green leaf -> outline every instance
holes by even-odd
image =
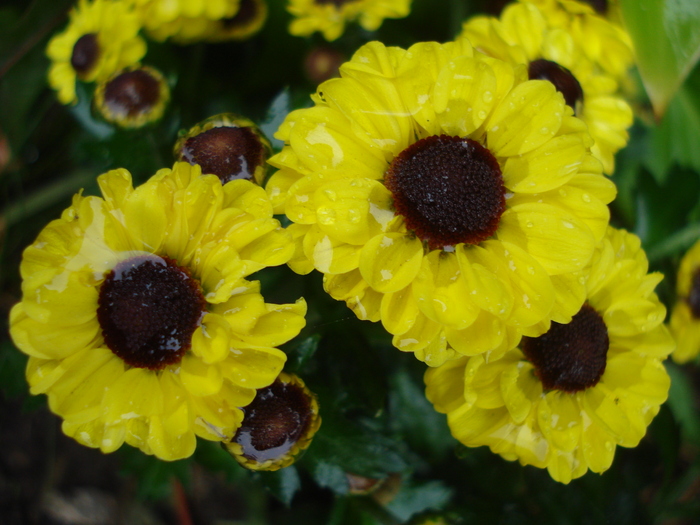
[[[310,360],[317,351],[321,338],[320,334],[314,334],[302,340],[288,351],[288,358],[287,369],[293,373],[298,373]]]
[[[172,492],[172,481],[175,477],[186,485],[189,483],[191,459],[168,462],[146,454],[135,448],[125,445],[118,450],[121,460],[122,472],[132,475],[137,482],[136,496],[143,500],[158,500],[166,498]]]
[[[653,104],[657,117],[663,115],[670,100],[700,57],[700,33],[697,29],[700,25],[700,2],[695,0],[621,0],[623,19],[635,46],[639,69],[648,94]]]
[[[290,466],[274,472],[259,472],[256,476],[269,491],[286,506],[289,507],[294,496],[301,489],[301,482],[298,471],[295,466]]]
[[[696,445],[700,445],[700,420],[694,405],[696,394],[694,390],[693,385],[685,370],[675,365],[668,363],[666,367],[668,372],[671,377],[671,385],[669,393],[668,404],[675,418],[678,422],[686,439]]]
[[[289,89],[285,88],[275,97],[269,107],[265,121],[259,126],[262,131],[270,141],[274,150],[280,150],[284,143],[273,136],[284,120],[286,116],[291,110],[291,99]]]
[[[387,506],[388,510],[398,517],[402,521],[406,521],[416,514],[429,510],[442,510],[449,501],[453,494],[453,490],[438,481],[431,481],[424,483],[418,483],[407,481],[402,485],[401,489],[395,498]]]
[[[643,157],[645,166],[652,172],[659,183],[663,183],[669,172],[674,166],[678,166],[691,169],[700,172],[700,150],[697,146],[697,140],[700,135],[700,68],[696,68],[673,98],[666,113],[656,127],[652,129],[649,139],[649,144]]]

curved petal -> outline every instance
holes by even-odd
[[[364,246],[360,254],[359,267],[362,276],[373,289],[382,293],[387,293],[397,291],[409,285],[417,275],[421,267],[424,252],[422,242],[416,237],[412,237],[403,233],[393,232],[375,236]]]

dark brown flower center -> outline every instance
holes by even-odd
[[[256,0],[241,0],[238,12],[232,17],[221,20],[223,27],[227,30],[246,26],[255,20],[259,10],[259,7]]]
[[[529,80],[549,80],[564,97],[566,104],[570,106],[578,116],[580,112],[580,106],[583,102],[583,92],[580,84],[574,75],[566,68],[560,65],[555,62],[543,59],[539,59],[529,63]]]
[[[570,323],[565,325],[553,322],[549,331],[540,337],[534,338],[524,337],[521,344],[522,350],[526,357],[535,367],[537,375],[545,390],[558,390],[571,393],[587,389],[596,385],[605,371],[609,341],[607,328],[601,316],[588,304],[584,304],[581,310],[575,315]]]
[[[105,343],[110,350],[128,364],[134,367],[157,370],[179,362],[186,351],[190,348],[192,335],[200,323],[206,308],[206,304],[199,283],[191,277],[188,271],[169,258],[152,255],[136,256],[120,263],[107,276],[99,291],[97,315]]]
[[[249,127],[233,127],[227,126],[212,128],[186,140],[181,151],[181,158],[192,164],[199,164],[204,174],[215,174],[225,183],[235,179],[242,179],[253,180],[256,168],[265,162],[265,149],[261,141]]]
[[[160,99],[160,80],[142,69],[122,73],[112,79],[106,84],[104,94],[104,103],[114,116],[133,118],[148,112],[157,105]]]
[[[687,302],[691,310],[693,317],[700,320],[700,267],[694,271],[691,283],[691,288],[689,294],[687,298]]]
[[[492,236],[496,230],[505,207],[505,190],[499,164],[493,155],[476,141],[464,138],[441,135],[422,139],[405,149],[394,159],[385,175],[385,186],[392,192],[396,211],[404,217],[408,229],[412,231],[433,250],[462,243],[476,244]]]
[[[93,68],[99,57],[100,50],[97,35],[93,33],[89,33],[82,36],[78,39],[74,45],[70,61],[73,68],[79,76],[86,75]]]
[[[283,457],[304,434],[311,423],[313,414],[310,398],[301,386],[291,383],[284,383],[278,379],[270,387],[259,389],[253,402],[243,409],[245,414],[243,421],[233,440],[242,447],[244,457],[259,462]]]

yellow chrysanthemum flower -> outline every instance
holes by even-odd
[[[377,42],[364,46],[341,69],[342,78],[325,81],[317,90],[314,107],[291,112],[275,136],[286,143],[282,151],[268,161],[279,169],[266,184],[278,213],[284,212],[293,223],[289,228],[296,241],[296,252],[289,264],[298,274],[317,269],[325,274],[324,287],[334,298],[345,301],[361,319],[381,320],[397,347],[434,366],[459,353],[468,355],[512,349],[522,333],[540,335],[551,319],[565,323],[580,309],[584,296],[580,272],[587,265],[610,220],[607,205],[615,196],[615,186],[602,175],[600,163],[590,155],[591,136],[550,82],[527,80],[526,68],[474,53],[466,38],[449,44],[420,43],[407,50],[388,48]]]
[[[252,470],[265,471],[275,471],[293,464],[300,453],[308,448],[321,423],[317,398],[297,375],[282,373],[270,387],[259,389],[255,398],[244,410],[245,415],[242,424],[233,437],[229,436],[223,444],[240,465]]]
[[[623,82],[635,61],[632,41],[629,35],[618,22],[620,18],[618,5],[605,0],[597,0],[589,2],[579,2],[575,0],[520,0],[521,2],[537,5],[546,15],[548,21],[551,26],[563,29],[570,33],[576,42],[580,44],[586,57],[616,79]]]
[[[585,56],[583,41],[574,37],[567,29],[553,25],[546,15],[547,11],[541,11],[530,2],[507,6],[499,19],[483,16],[472,18],[463,25],[462,35],[467,37],[476,48],[490,56],[528,66],[529,78],[550,80],[564,96],[566,101],[587,125],[594,142],[592,152],[603,164],[605,173],[612,174],[614,170],[614,154],[625,146],[629,138],[627,130],[633,122],[633,113],[627,102],[617,94],[618,88],[617,82],[609,75],[600,73],[599,68]]]
[[[134,6],[150,36],[159,41],[170,39],[178,43],[187,44],[202,41],[245,40],[261,29],[267,17],[267,3],[263,0],[217,0],[213,1],[195,0],[126,0]]]
[[[93,104],[99,113],[108,121],[124,128],[139,128],[157,121],[162,117],[170,97],[170,89],[163,75],[156,69],[146,66],[135,66],[118,72],[105,81],[98,84],[95,93]]]
[[[674,342],[663,322],[666,310],[652,290],[664,276],[657,273],[647,274],[648,263],[638,238],[632,234],[611,228],[592,259],[586,289],[586,303],[569,325],[552,324],[551,330],[539,338],[524,338],[519,347],[508,352],[500,360],[488,361],[481,356],[456,360],[426,372],[427,396],[439,412],[446,413],[453,436],[469,447],[486,446],[506,459],[546,469],[555,480],[566,483],[590,470],[600,473],[608,469],[612,463],[616,446],[635,447],[668,395],[670,380],[662,362],[674,348]]]
[[[677,347],[672,356],[673,360],[679,363],[685,363],[694,359],[700,354],[700,240],[683,257],[678,271],[676,288],[677,292],[677,302],[673,309],[670,322],[670,326],[677,342]]]
[[[409,15],[411,0],[289,0],[287,10],[295,17],[290,24],[289,30],[292,35],[299,36],[308,36],[315,32],[321,32],[327,41],[333,41],[340,37],[344,30],[346,23],[357,21],[365,30],[374,31],[378,29],[385,18],[403,18]]]
[[[243,420],[242,408],[253,400],[257,389],[273,383],[287,358],[277,346],[296,336],[305,323],[306,303],[275,305],[264,303],[259,283],[244,278],[264,267],[286,263],[294,250],[288,235],[272,217],[272,208],[262,188],[244,179],[223,186],[215,175],[202,176],[199,167],[177,162],[172,169],[162,169],[145,184],[133,189],[130,175],[124,168],[111,171],[97,178],[104,198],[76,195],[60,219],[51,222],[25,251],[21,267],[23,299],[12,309],[10,333],[17,347],[30,356],[26,372],[32,394],[46,393],[51,410],[63,418],[63,432],[85,445],[110,453],[126,443],[168,461],[189,456],[195,450],[196,436],[219,441],[221,435],[232,435]]]
[[[108,0],[80,0],[77,6],[70,12],[70,22],[65,31],[53,37],[47,47],[47,54],[52,62],[48,76],[49,83],[53,89],[57,90],[60,102],[64,104],[74,104],[77,100],[75,90],[76,79],[88,82],[105,80],[118,70],[137,64],[146,53],[146,42],[138,35],[141,25],[137,16],[125,3]]]

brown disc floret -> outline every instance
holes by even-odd
[[[555,62],[544,59],[540,59],[530,62],[528,70],[530,80],[549,80],[564,97],[566,104],[570,106],[577,115],[580,112],[578,107],[583,103],[583,91],[579,82],[569,69],[562,66]]]
[[[394,159],[385,175],[385,185],[392,193],[396,212],[404,217],[407,228],[413,232],[433,250],[462,243],[476,244],[492,236],[496,230],[505,207],[505,189],[499,164],[490,151],[474,140],[443,135],[421,139],[404,150]]]
[[[179,266],[170,258],[151,255],[145,255],[132,258],[120,263],[108,273],[99,291],[97,316],[107,347],[130,366],[158,370],[179,362],[184,354],[191,346],[192,335],[199,325],[206,308],[206,304],[199,282],[192,278],[188,270]]]
[[[73,68],[79,76],[83,76],[89,73],[95,65],[99,57],[100,51],[97,34],[92,33],[88,33],[79,38],[74,45],[71,56],[70,63]]]
[[[571,393],[584,390],[596,385],[605,371],[609,346],[609,338],[607,328],[601,316],[587,303],[573,318],[569,325],[552,322],[550,330],[542,336],[534,338],[524,337],[521,344],[521,348],[525,356],[535,366],[535,371],[545,390],[558,390]]]

